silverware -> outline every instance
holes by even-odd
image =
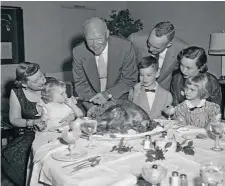
[[[85,159],[81,161],[75,162],[71,164],[62,166],[62,168],[70,167],[70,166],[82,163],[87,162],[92,162],[97,161],[95,160],[101,157],[99,156],[95,156],[87,159]]]
[[[69,173],[71,174],[85,168],[91,167],[95,167],[96,166],[100,163],[101,159],[100,158],[98,159],[94,160],[96,161],[89,162],[85,162],[78,165],[74,167],[72,171]]]

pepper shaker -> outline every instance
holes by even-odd
[[[144,150],[148,150],[152,148],[152,143],[151,136],[150,135],[146,135],[145,137],[144,144]]]

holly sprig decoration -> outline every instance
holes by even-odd
[[[167,149],[172,145],[172,142],[167,142],[164,147],[164,149],[160,149],[159,147],[154,148],[156,149],[151,149],[146,152],[146,158],[147,156],[146,162],[152,162],[156,160],[164,160],[165,158],[164,153],[168,151]]]
[[[115,147],[114,145],[110,151],[111,152],[116,151],[120,154],[127,152],[131,152],[131,151],[133,148],[133,146],[129,147],[131,146],[126,145],[125,141],[124,143],[124,138],[121,138],[119,143],[117,147],[115,144]]]
[[[194,155],[195,154],[193,145],[193,141],[189,141],[187,145],[183,145],[185,144],[187,140],[185,140],[181,143],[177,142],[176,152],[180,152],[180,151],[185,153],[187,155]]]

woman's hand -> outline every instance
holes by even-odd
[[[83,112],[80,108],[76,106],[78,108],[74,108],[74,112],[77,118],[78,117],[79,118],[80,117],[84,117],[84,113]]]
[[[34,126],[37,130],[41,132],[44,131],[47,126],[45,121],[40,120],[42,119],[36,119],[38,120],[34,120]]]

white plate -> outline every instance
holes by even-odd
[[[110,137],[110,135],[93,135],[93,139],[100,140],[100,141],[115,140],[120,140],[122,138],[126,138],[124,139],[130,140],[141,139],[145,137],[145,135],[149,135],[153,136],[161,134],[161,133],[164,129],[161,127],[156,127],[153,131],[149,131],[144,133],[134,134],[113,134],[115,138]]]
[[[177,120],[173,120],[159,119],[155,119],[153,120],[159,123],[160,123],[161,126],[165,128],[163,129],[167,129],[166,130],[173,127],[174,125],[178,126],[176,125],[180,125],[181,121]]]
[[[69,156],[69,150],[67,149],[62,150],[64,151],[58,151],[52,154],[53,159],[60,161],[67,162],[76,161],[84,158],[88,154],[87,151],[76,151],[75,149],[71,156]]]
[[[181,136],[185,139],[190,140],[196,139],[194,140],[204,140],[208,138],[209,137],[205,134],[203,133],[186,133],[188,134],[184,134]]]

